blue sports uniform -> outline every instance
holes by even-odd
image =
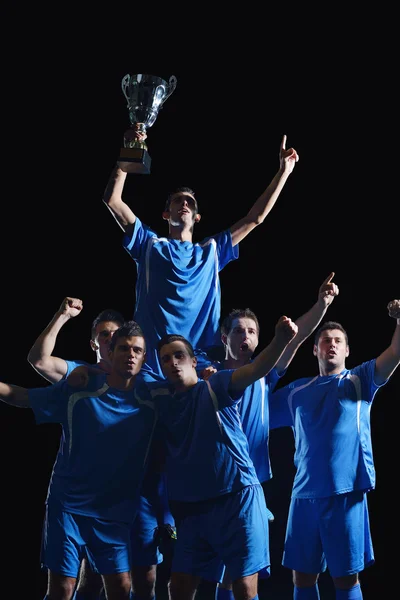
[[[264,495],[248,450],[248,441],[242,429],[238,406],[239,398],[234,399],[229,394],[228,389],[233,370],[222,370],[212,375],[208,381],[200,380],[188,392],[172,394],[167,384],[149,384],[151,397],[155,399],[159,415],[160,435],[164,438],[166,446],[166,474],[172,511],[179,527],[172,567],[174,571],[191,573],[209,580],[222,581],[225,563],[233,579],[256,573],[269,565],[269,551],[264,542],[268,537],[268,524]]]
[[[158,469],[154,468],[150,460],[144,477],[137,513],[131,531],[132,566],[144,566],[162,563],[163,555],[159,547],[159,533],[163,530],[159,529],[164,525],[170,525],[173,529],[175,525],[169,506],[164,475],[160,474]],[[64,379],[77,367],[82,365],[86,366],[97,367],[97,365],[78,360],[66,360],[67,370]],[[148,374],[139,373],[138,377],[143,377],[148,380]],[[92,568],[96,570],[95,564],[91,564]],[[150,458],[155,454],[151,451]]]
[[[269,453],[269,396],[274,389],[281,376],[274,367],[267,376],[261,378],[246,388],[238,404],[238,408],[241,419],[243,430],[247,438],[249,447],[249,453],[254,465],[258,479],[263,484],[270,480],[272,476],[272,472]],[[268,566],[259,573],[259,578],[268,578],[270,575],[270,567]],[[269,521],[273,521],[274,517],[270,510],[267,507],[267,514]],[[223,368],[221,363],[213,365],[219,370]],[[269,539],[264,540],[269,545]]]
[[[130,553],[129,542],[130,530],[138,508],[140,488],[143,480],[156,420],[154,405],[148,398],[142,400],[134,390],[122,391],[108,386],[105,373],[90,375],[88,386],[84,389],[74,388],[63,380],[52,386],[29,389],[29,401],[37,423],[60,423],[62,427],[62,437],[50,480],[46,502],[46,516],[44,528],[43,565],[53,571],[68,576],[77,577],[81,560],[87,554],[100,572],[105,574],[130,570]]]
[[[296,469],[293,483],[283,559],[283,566],[309,574],[323,572],[328,566],[332,577],[339,577],[359,572],[374,562],[374,558],[369,525],[366,493],[375,487],[375,472],[372,449],[370,422],[370,412],[375,393],[379,388],[374,382],[375,359],[349,370],[345,369],[338,375],[310,377],[296,380],[271,395],[271,427],[279,426],[291,418],[295,439],[295,450],[294,461]]]
[[[232,246],[231,232],[227,230],[198,243],[186,242],[160,237],[136,217],[132,232],[124,234],[123,245],[136,264],[137,270],[135,319],[142,328],[146,342],[146,365],[158,374],[162,376],[156,350],[159,339],[165,335],[178,333],[188,339],[196,351],[206,352],[210,347],[221,346],[219,331],[221,296],[219,273],[229,262],[238,258],[239,254],[238,245]]]

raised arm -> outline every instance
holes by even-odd
[[[376,361],[374,377],[375,383],[379,385],[383,384],[393,373],[400,363],[400,300],[398,299],[390,301],[387,307],[389,316],[396,319],[396,327],[390,345],[378,357]]]
[[[127,173],[121,170],[118,163],[114,168],[108,181],[103,197],[103,201],[106,205],[122,230],[125,231],[135,223],[136,217],[132,210],[130,208],[122,199],[122,195],[126,179]],[[139,141],[144,141],[148,135],[142,132],[137,129],[138,125],[137,123],[134,129],[130,128],[129,133],[131,136],[134,132],[134,137]]]
[[[284,351],[297,332],[297,325],[289,318],[283,315],[279,320],[275,327],[275,334],[269,345],[261,351],[255,359],[250,363],[240,367],[233,371],[230,386],[230,391],[234,394],[240,393],[249,385],[253,383],[262,377],[266,376],[276,364]]]
[[[297,334],[289,344],[276,365],[277,373],[281,373],[287,369],[298,349],[305,340],[312,334],[319,324],[326,313],[328,308],[335,298],[339,293],[339,288],[332,280],[335,274],[334,272],[331,272],[321,285],[318,292],[318,301],[312,306],[310,310],[300,317],[295,322],[298,328]]]
[[[58,334],[61,329],[69,319],[79,315],[83,307],[82,300],[70,297],[66,297],[48,325],[39,336],[31,348],[27,357],[28,361],[36,371],[51,383],[55,383],[61,380],[67,372],[67,364],[65,360],[52,355],[54,350]]]
[[[16,407],[25,408],[29,408],[29,404],[28,389],[18,386],[1,382],[0,383],[0,400],[8,404]]]
[[[264,192],[259,197],[246,216],[238,221],[230,228],[233,247],[241,241],[257,226],[262,223],[275,204],[289,176],[292,172],[296,162],[300,159],[294,148],[286,149],[286,142],[287,136],[284,135],[281,143],[279,156],[280,166],[278,171]]]

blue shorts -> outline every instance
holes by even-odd
[[[268,521],[264,495],[261,485],[252,485],[235,492],[202,502],[192,503],[181,503],[176,517],[173,511],[178,526],[177,539],[172,564],[172,571],[192,574],[210,581],[222,581],[225,569],[225,564],[232,581],[258,572],[270,565]]]
[[[137,566],[147,566],[160,564],[163,560],[163,556],[159,549],[158,544],[157,529],[158,525],[156,513],[151,502],[143,496],[141,496],[138,512],[131,530],[131,537],[132,565]]]
[[[324,572],[328,566],[331,577],[341,577],[361,572],[367,567],[374,563],[374,556],[370,530],[366,493],[356,491],[345,494],[341,494],[331,497],[312,499],[292,499],[290,504],[282,564],[291,569],[305,573],[314,574]]]
[[[82,558],[87,557],[91,565],[95,566],[97,572],[105,575],[130,571],[131,560],[130,551],[130,524],[104,520],[98,518],[65,512],[59,507],[51,505],[46,507],[42,541],[41,561],[42,567],[65,576],[77,578]]]

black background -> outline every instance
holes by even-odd
[[[387,316],[386,303],[399,296],[398,257],[398,197],[382,192],[393,168],[389,147],[377,142],[377,133],[388,114],[383,87],[379,89],[379,71],[374,44],[358,36],[343,49],[344,30],[335,30],[328,51],[323,32],[298,55],[299,47],[287,38],[270,47],[260,41],[254,47],[232,37],[228,43],[213,37],[215,51],[210,50],[205,29],[199,59],[191,29],[180,35],[169,26],[161,35],[148,29],[146,43],[136,35],[141,23],[130,21],[127,14],[111,15],[109,26],[81,28],[78,17],[66,26],[62,12],[47,28],[26,14],[21,22],[15,14],[8,22],[14,36],[3,71],[3,196],[1,212],[2,329],[3,347],[1,380],[29,387],[47,385],[26,361],[29,348],[67,295],[79,297],[85,302],[82,314],[64,327],[58,338],[55,354],[68,359],[94,360],[89,344],[91,320],[103,309],[112,306],[131,318],[134,308],[135,265],[122,247],[122,232],[102,202],[102,194],[121,147],[123,133],[129,124],[126,102],[121,90],[121,77],[143,71],[168,79],[173,73],[178,85],[148,132],[147,142],[152,161],[151,176],[128,176],[123,197],[141,219],[161,234],[168,231],[161,215],[167,193],[179,184],[194,188],[203,220],[195,227],[195,241],[230,226],[250,209],[277,171],[280,140],[284,133],[301,156],[277,203],[265,222],[240,244],[240,257],[221,272],[222,314],[235,307],[251,307],[261,323],[260,349],[272,338],[275,324],[282,313],[296,319],[316,301],[319,285],[332,270],[341,293],[329,310],[329,318],[340,321],[348,331],[351,352],[346,364],[349,368],[378,355],[389,343],[396,323]],[[41,599],[45,594],[45,580],[39,571],[39,549],[45,496],[61,433],[57,426],[36,426],[31,412],[0,404],[0,448],[2,459],[2,488],[3,542],[7,548],[4,569],[12,579],[24,572],[23,598]],[[289,431],[271,432],[271,448],[274,476],[270,486],[270,505],[277,518],[271,529],[273,577],[265,588],[269,598],[291,598],[291,575],[279,565],[292,475],[292,439]],[[371,415],[378,487],[368,495],[377,564],[362,575],[364,599],[371,600],[384,578],[384,518],[383,513],[384,407],[399,397],[399,373],[376,395]],[[284,381],[317,373],[311,338],[302,346]],[[325,600],[334,597],[331,582],[326,577],[320,578]],[[168,56],[172,43],[176,54]]]

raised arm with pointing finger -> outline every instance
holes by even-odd
[[[289,418],[294,431],[295,441],[294,463],[296,468],[291,495],[282,565],[292,570],[296,596],[299,589],[310,597],[318,598],[318,576],[328,568],[339,597],[361,600],[362,594],[358,574],[375,562],[369,519],[367,494],[375,488],[376,477],[372,447],[371,426],[371,409],[378,391],[393,375],[400,363],[400,300],[396,299],[388,304],[387,309],[390,317],[396,319],[396,326],[389,345],[379,356],[348,369],[345,364],[350,354],[350,347],[347,332],[340,323],[333,321],[324,322],[315,333],[313,352],[318,362],[317,375],[299,378],[270,395],[271,418],[285,420]],[[371,339],[371,324],[362,328],[364,335],[363,346]]]

